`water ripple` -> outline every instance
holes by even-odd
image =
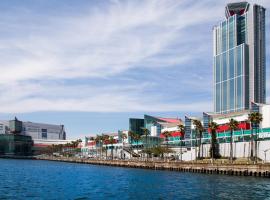
[[[27,199],[42,199],[57,200],[66,199],[70,200],[107,199],[138,199],[142,200],[147,199],[155,199],[159,200],[168,199],[238,199],[270,199],[270,181],[264,178],[246,177],[233,177],[221,175],[212,175],[185,173],[166,171],[158,171],[112,167],[87,165],[46,161],[22,160],[8,160],[0,159],[0,199],[24,200]]]

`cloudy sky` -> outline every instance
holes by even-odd
[[[168,117],[182,117],[186,115],[197,115],[203,111],[212,111],[212,27],[224,18],[224,7],[228,1],[218,0],[114,0],[67,0],[63,1],[47,0],[0,0],[0,119],[10,119],[16,115],[20,120],[60,124],[65,124],[69,139],[104,132],[110,132],[128,128],[128,117],[142,117],[144,113]],[[269,59],[269,37],[267,37],[267,87],[268,103],[270,94]],[[265,0],[251,1],[270,9],[270,0]],[[269,21],[270,15],[267,11],[267,35],[269,35]]]

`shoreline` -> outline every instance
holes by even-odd
[[[4,155],[6,156],[2,155],[1,154],[0,159],[17,159],[32,160],[36,160],[37,158],[33,156],[22,156],[8,155]]]
[[[36,157],[35,160],[42,160],[64,162],[86,164],[99,165],[119,167],[134,168],[148,169],[155,170],[163,170],[185,172],[197,173],[212,174],[227,175],[236,176],[249,176],[270,178],[270,164],[231,164],[213,163],[215,164],[207,163],[194,163],[174,161],[150,161],[128,160],[94,160],[78,158],[40,157]]]

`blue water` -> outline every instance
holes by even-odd
[[[0,199],[59,199],[138,199],[142,200],[147,199],[270,199],[270,180],[266,178],[242,177],[233,177],[222,175],[211,175],[163,171],[157,171],[137,169],[100,166],[46,161],[24,160],[10,160],[0,159]]]

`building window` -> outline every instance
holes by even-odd
[[[226,52],[222,54],[222,63],[223,67],[222,74],[223,72],[223,77],[222,81],[228,80],[227,79],[227,70],[228,72],[227,67],[227,53]]]
[[[235,58],[234,57],[235,53],[233,52],[235,52],[233,48],[232,50],[229,51],[229,77],[230,79],[234,77],[234,71],[235,67],[234,62]]]
[[[237,80],[237,91],[236,89],[237,95],[237,101],[236,105],[237,109],[238,109],[242,108],[243,104],[242,101],[243,97],[242,92],[242,77],[238,77]]]
[[[215,67],[216,73],[216,83],[220,82],[221,80],[220,81],[221,77],[220,79],[221,72],[220,74],[221,70],[220,59],[220,56],[217,56],[215,60],[216,64],[216,69]]]
[[[42,139],[47,139],[47,129],[42,129]]]
[[[237,76],[240,76],[242,73],[242,64],[243,66],[242,59],[242,46],[238,46],[240,47],[237,47]]]
[[[225,20],[222,24],[222,52],[225,52],[227,49],[227,24]]]
[[[229,49],[233,48],[235,45],[235,41],[234,43],[235,39],[235,27],[234,29],[235,25],[234,27],[235,23],[235,18],[233,17],[232,16],[229,20]]]
[[[234,110],[235,100],[235,82],[234,84],[235,80],[236,79],[231,79],[229,83],[230,83],[229,89],[230,93],[230,98],[229,96],[230,104],[230,110],[232,111]]]

